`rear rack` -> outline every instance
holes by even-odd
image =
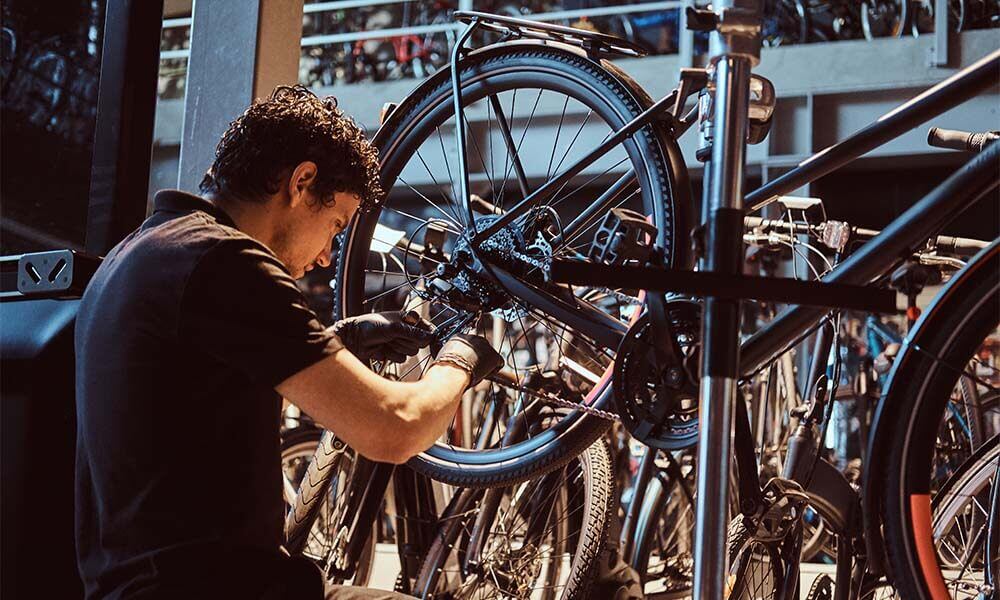
[[[628,57],[642,57],[648,53],[641,46],[611,35],[547,23],[472,11],[457,11],[452,15],[458,21],[469,24],[477,21],[480,28],[496,32],[507,38],[522,38],[557,42],[582,48],[591,56],[597,58]]]

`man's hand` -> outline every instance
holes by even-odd
[[[431,323],[412,312],[391,311],[387,312],[367,314],[342,320],[334,324],[332,328],[347,349],[364,363],[370,360],[401,362],[414,355],[433,340],[434,327]]]
[[[435,359],[435,364],[443,363],[455,366],[469,373],[471,379],[470,387],[474,386],[482,380],[499,370],[504,364],[504,359],[496,351],[485,338],[475,335],[459,334],[448,339]]]

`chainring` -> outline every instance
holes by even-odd
[[[630,328],[621,342],[614,363],[613,391],[616,410],[631,435],[646,445],[663,450],[678,450],[696,444],[698,431],[698,395],[697,384],[686,365],[657,365],[653,344],[649,341],[653,332],[648,313],[638,319]],[[665,310],[672,332],[676,336],[685,355],[685,362],[694,363],[701,316],[701,304],[689,299],[673,299],[666,302]],[[660,384],[662,369],[677,367],[687,371],[686,383],[678,389],[668,389]]]

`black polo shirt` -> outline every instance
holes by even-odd
[[[310,310],[287,269],[267,247],[238,230],[227,215],[205,199],[178,191],[164,191],[156,195],[154,214],[109,253],[84,294],[76,325],[78,440],[76,462],[76,531],[79,565],[89,598],[189,598],[212,594],[216,583],[229,594],[260,591],[283,565],[278,549],[282,541],[283,510],[279,431],[281,401],[274,386],[343,347]]]

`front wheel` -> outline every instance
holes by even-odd
[[[300,554],[314,561],[327,575],[328,582],[336,584],[349,583],[360,586],[366,585],[370,578],[374,559],[375,532],[368,538],[354,568],[354,575],[349,581],[331,574],[327,567],[338,547],[343,545],[339,529],[344,517],[357,455],[330,432],[313,427],[296,427],[282,437],[282,460],[286,506],[285,547],[291,554]]]
[[[414,592],[422,598],[446,598],[452,600],[488,598],[567,600],[588,598],[614,510],[614,487],[609,449],[604,441],[598,441],[562,469],[511,487],[492,490],[463,490],[456,498],[451,517],[444,519],[423,563]],[[489,517],[484,520],[479,513],[488,510]]]

